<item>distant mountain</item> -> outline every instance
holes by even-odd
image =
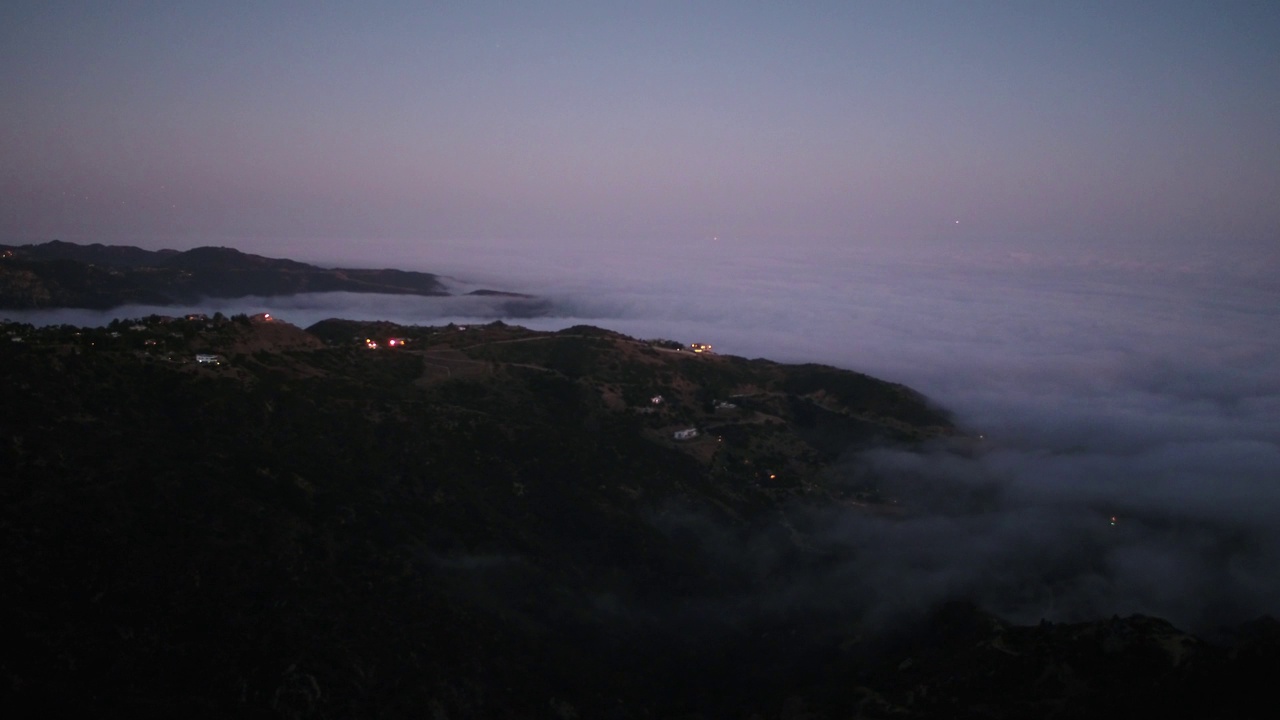
[[[43,244],[19,246],[0,246],[0,252],[7,250],[13,252],[17,257],[33,260],[72,260],[87,264],[121,268],[143,267],[148,266],[155,267],[163,265],[165,260],[180,253],[175,250],[167,250],[152,251],[130,246],[110,246],[97,243],[84,245],[55,240]]]
[[[856,483],[831,471],[857,461],[849,448],[973,448],[944,411],[910,388],[836,368],[688,352],[671,340],[644,341],[585,325],[549,334],[508,325],[425,327],[329,319],[304,330],[271,317],[121,319],[102,329],[0,324],[0,662],[0,706],[12,717],[40,714],[77,716],[555,718],[937,718],[1260,717],[1280,660],[1280,628],[1268,618],[1238,629],[1232,644],[1211,645],[1156,619],[1137,616],[1074,624],[1011,625],[958,599],[905,626],[863,627],[855,610],[806,581],[828,572],[854,588],[867,579],[846,575],[823,512],[838,509],[844,524],[892,522],[910,509],[910,498],[883,497],[872,476]]]
[[[128,304],[193,304],[208,298],[235,298],[249,296],[284,296],[302,293],[337,291],[429,296],[445,296],[451,294],[435,274],[388,269],[327,269],[292,260],[269,258],[223,247],[201,247],[185,251],[165,250],[151,251],[129,246],[83,245],[54,241],[40,245],[0,246],[0,308],[18,309],[67,307],[105,309]],[[515,293],[483,292],[519,298],[526,297]]]

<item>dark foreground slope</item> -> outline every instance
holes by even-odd
[[[1154,619],[1128,617],[1091,625],[1013,628],[964,604],[948,606],[926,621],[871,636],[838,606],[781,602],[796,577],[832,561],[806,541],[806,508],[842,503],[883,514],[896,512],[870,488],[839,486],[823,471],[846,447],[882,443],[911,444],[957,436],[946,416],[909,389],[838,369],[696,355],[586,327],[548,334],[505,326],[425,328],[329,321],[304,331],[282,322],[151,318],[98,330],[7,326],[0,341],[0,542],[1,696],[6,708],[152,716],[413,717],[1095,717],[1135,709],[1211,708],[1205,715],[1237,716],[1261,672],[1275,668],[1275,627],[1251,627],[1239,649],[1211,647]],[[751,542],[773,570],[763,572],[722,547]]]

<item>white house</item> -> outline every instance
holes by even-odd
[[[214,354],[196,354],[196,362],[204,364],[219,364],[221,361],[221,356]]]
[[[697,437],[699,433],[695,427],[686,429],[675,431],[673,435],[673,439],[678,440],[689,440]]]

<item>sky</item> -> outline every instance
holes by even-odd
[[[738,252],[780,246],[921,248],[978,245],[1127,252],[1276,250],[1280,235],[1280,5],[1267,2],[838,2],[546,3],[74,2],[11,0],[0,8],[0,235],[9,243],[62,240],[182,248],[213,244],[304,259],[345,254],[375,262],[383,249],[428,255],[437,244],[503,247],[524,256],[581,248],[677,250],[691,243],[719,243]]]

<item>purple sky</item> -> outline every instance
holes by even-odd
[[[1270,2],[634,3],[558,3],[68,2],[11,0],[0,6],[0,242],[92,241],[179,248],[211,243],[304,258],[342,255],[342,248],[497,242],[531,254],[549,246],[672,246],[719,237],[723,243],[845,246],[983,242],[1096,251],[1109,248],[1275,249],[1280,237],[1280,4]]]

